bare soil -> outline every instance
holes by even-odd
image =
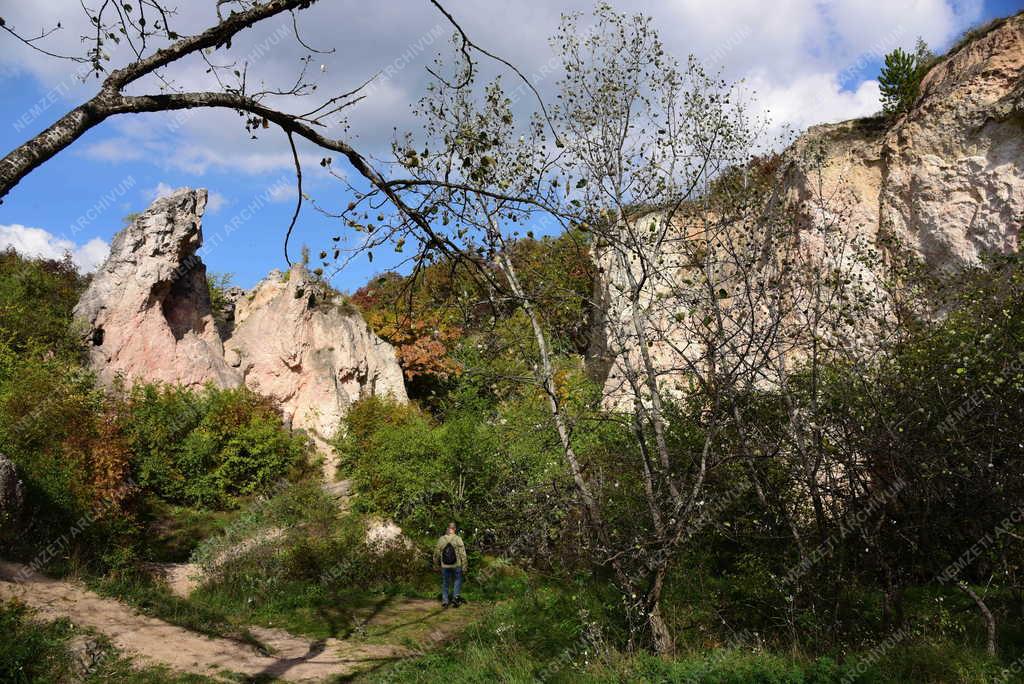
[[[0,599],[18,600],[36,610],[42,619],[68,618],[75,625],[91,628],[107,636],[116,648],[140,664],[164,665],[174,670],[216,678],[271,677],[297,682],[316,682],[374,669],[390,662],[422,653],[450,639],[478,615],[479,611],[470,606],[444,611],[433,601],[398,599],[383,603],[361,616],[362,622],[350,638],[312,640],[275,629],[249,627],[250,631],[273,655],[265,655],[249,644],[228,638],[212,638],[143,614],[118,600],[100,596],[76,582],[47,578],[19,564],[0,561]]]

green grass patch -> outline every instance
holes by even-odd
[[[74,627],[65,619],[49,622],[36,619],[25,606],[15,603],[0,603],[0,681],[11,684],[44,684],[69,682],[131,684],[203,684],[214,681],[205,677],[175,673],[161,667],[137,668],[125,658],[104,638]]]

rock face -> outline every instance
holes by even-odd
[[[24,501],[24,490],[23,485],[17,475],[14,464],[0,453],[0,531],[5,530],[20,518]]]
[[[195,251],[202,245],[201,219],[206,201],[206,191],[183,189],[159,200],[114,238],[110,254],[75,308],[75,317],[88,327],[90,363],[106,384],[121,374],[129,385],[136,381],[173,383],[197,388],[209,382],[221,387],[245,386],[279,401],[290,427],[305,429],[323,451],[351,403],[366,395],[389,395],[400,401],[407,400],[402,373],[393,348],[372,333],[356,309],[299,265],[284,274],[275,271],[248,294],[235,288],[225,294],[225,305],[215,318],[211,306],[205,267]]]
[[[113,239],[110,255],[96,274],[74,310],[75,317],[88,328],[90,363],[104,383],[110,383],[120,374],[130,383],[137,379],[198,387],[210,381],[220,387],[238,386],[242,381],[241,373],[225,364],[222,343],[217,331],[211,309],[205,266],[195,252],[202,244],[201,221],[207,198],[206,191],[183,189],[158,200]]]
[[[921,93],[913,108],[890,126],[882,120],[866,120],[814,127],[796,144],[796,148],[822,143],[829,160],[823,177],[824,194],[843,185],[855,192],[857,204],[856,221],[861,231],[873,237],[889,234],[935,269],[954,269],[976,261],[985,252],[1006,252],[1018,250],[1019,231],[1024,218],[1024,15],[1016,15],[954,51],[929,70],[921,83]],[[790,179],[793,194],[807,195],[814,181],[796,175]]]
[[[875,118],[812,127],[783,156],[781,179],[785,205],[797,212],[797,241],[814,252],[814,230],[800,230],[834,222],[846,235],[885,255],[894,245],[936,270],[954,270],[976,262],[984,253],[1017,251],[1024,214],[1024,13],[998,23],[940,60],[924,77],[919,98],[910,111],[893,121]],[[631,312],[621,293],[632,266],[603,253],[595,255],[601,272],[596,299],[607,303],[603,336],[599,334],[590,367],[609,370],[604,378],[606,407],[629,409],[621,369],[628,363],[639,367],[639,352],[633,341],[613,338]],[[656,342],[648,349],[665,390],[673,394],[684,380],[682,356],[693,343],[681,325],[664,335],[670,344]],[[824,166],[811,170],[797,161],[814,149],[824,152]],[[842,221],[822,209],[821,198],[842,198]],[[655,283],[639,304],[649,310],[658,306],[660,294]],[[676,242],[692,239],[692,227],[682,222],[673,227]],[[674,310],[654,315],[654,325],[675,326]],[[661,254],[666,270],[679,273],[670,250]],[[875,273],[858,273],[869,284],[875,280]]]
[[[374,334],[351,304],[307,272],[300,264],[285,273],[274,272],[234,304],[234,332],[225,343],[227,360],[244,374],[246,385],[261,394],[277,399],[293,427],[304,429],[321,445],[330,438],[352,402],[364,396],[383,395],[402,401],[407,400],[402,374],[393,348]]]
[[[1024,15],[1019,15],[961,48],[930,70],[921,84],[922,95],[913,110],[883,138],[881,158],[883,169],[879,223],[902,237],[929,263],[942,268],[974,261],[984,252],[1006,252],[1018,249],[1019,231],[1024,218]]]

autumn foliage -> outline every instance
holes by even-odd
[[[473,263],[458,263],[442,260],[424,266],[407,276],[392,272],[381,274],[353,294],[351,300],[361,311],[374,332],[395,346],[400,363],[414,393],[418,385],[431,385],[457,377],[463,371],[455,353],[461,343],[472,337],[483,337],[488,346],[501,346],[502,329],[516,305],[507,295],[503,275],[482,259]],[[595,269],[589,257],[589,244],[582,233],[566,233],[557,238],[524,238],[511,243],[510,252],[528,291],[543,307],[553,338],[562,349],[585,352],[589,339],[589,301]]]

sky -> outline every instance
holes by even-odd
[[[283,239],[297,197],[290,150],[281,131],[261,129],[254,140],[234,112],[207,110],[194,112],[123,115],[104,122],[24,179],[0,204],[0,249],[10,245],[27,254],[59,257],[68,251],[83,273],[97,268],[126,215],[143,210],[153,199],[181,186],[206,188],[210,195],[203,225],[207,243],[202,255],[211,272],[233,274],[234,283],[249,288],[273,268],[284,268]],[[896,47],[912,48],[919,35],[937,52],[942,52],[971,26],[1024,9],[1024,0],[618,0],[616,10],[650,14],[669,52],[682,60],[691,53],[728,80],[740,80],[775,127],[803,127],[868,115],[879,111],[877,76],[882,55]],[[363,153],[385,156],[396,131],[417,130],[410,111],[431,78],[426,69],[437,55],[452,56],[451,28],[427,0],[321,0],[297,16],[302,41],[316,49],[336,48],[329,54],[315,54],[310,73],[320,94],[346,92],[376,74],[365,99],[348,112],[347,122],[329,125],[324,134],[346,138]],[[80,79],[77,64],[46,57],[0,32],[0,146],[5,154],[35,135],[97,91],[96,79]],[[547,97],[558,77],[548,39],[557,30],[560,12],[591,11],[594,3],[577,0],[448,0],[444,3],[474,41],[515,64]],[[308,50],[296,42],[289,18],[275,18],[239,35],[229,54],[248,63],[248,83],[291,84]],[[7,25],[27,34],[61,25],[46,45],[50,51],[81,54],[86,23],[78,0],[0,0],[0,15]],[[340,209],[350,202],[343,185],[318,166],[323,152],[302,143],[305,190],[326,208]],[[304,243],[315,253],[329,247],[340,226],[307,205],[299,220],[292,243],[293,256]],[[213,0],[179,0],[172,26],[180,35],[198,32],[215,20]],[[379,254],[373,264],[361,257],[332,279],[337,289],[353,291],[394,260]],[[187,91],[213,88],[204,62],[191,59],[166,71],[166,76]],[[282,110],[305,111],[310,101],[290,97],[274,101]],[[131,93],[159,92],[159,83],[149,79],[132,88]],[[111,51],[112,66],[126,61],[123,49]]]

